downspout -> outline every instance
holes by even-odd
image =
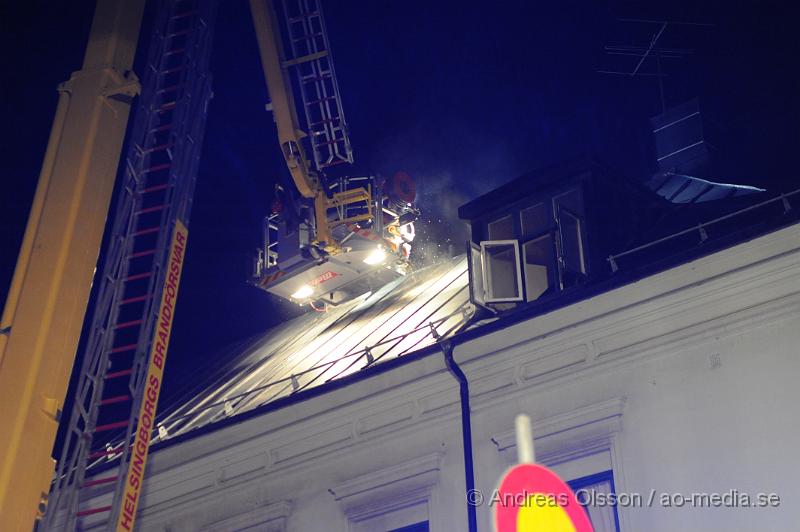
[[[443,353],[445,363],[449,371],[459,383],[460,391],[461,418],[464,461],[466,483],[465,500],[467,504],[468,520],[468,532],[477,532],[477,518],[476,505],[470,502],[475,489],[472,443],[469,386],[468,379],[453,357],[453,346],[449,340],[443,340],[438,343]]]

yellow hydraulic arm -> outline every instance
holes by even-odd
[[[277,129],[280,146],[296,187],[303,197],[311,199],[316,197],[321,191],[318,177],[312,173],[301,140],[306,135],[301,129],[297,118],[294,100],[290,86],[284,72],[278,26],[270,0],[249,0],[263,69],[271,101],[271,106]]]
[[[31,530],[35,517],[42,514],[54,469],[51,452],[85,314],[133,96],[140,90],[137,78],[131,72],[145,0],[98,0],[82,68],[59,87],[59,100],[39,180],[14,275],[0,323],[0,433],[0,527],[3,531]]]
[[[284,62],[280,31],[271,0],[249,0],[258,44],[261,61],[271,102],[271,110],[274,117],[281,149],[295,185],[300,194],[305,198],[314,200],[316,231],[314,242],[323,244],[327,252],[332,253],[340,252],[340,247],[331,234],[331,228],[344,223],[359,221],[347,219],[328,221],[328,210],[350,203],[364,203],[369,214],[365,218],[372,218],[372,196],[370,190],[362,188],[336,193],[333,198],[329,198],[320,181],[319,177],[312,169],[301,141],[308,135],[301,129],[297,116],[293,94],[286,70],[286,67],[317,59],[328,52],[322,52]]]

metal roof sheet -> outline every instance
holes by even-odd
[[[405,355],[435,342],[434,331],[445,338],[463,328],[471,315],[466,257],[460,256],[440,264],[416,271],[385,286],[376,292],[322,312],[310,312],[271,329],[232,358],[215,379],[188,400],[159,417],[160,435],[157,439],[164,440],[255,408],[291,394],[356,372],[368,366]]]

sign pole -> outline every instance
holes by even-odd
[[[515,419],[515,425],[516,441],[518,453],[518,463],[523,464],[531,464],[535,463],[535,452],[530,417],[524,414],[518,414]]]
[[[535,463],[535,452],[530,417],[524,414],[519,414],[514,419],[518,459],[519,463],[508,470],[501,478],[499,486],[495,492],[498,502],[492,506],[494,532],[594,532],[593,527],[587,513],[577,499],[567,483],[546,467]]]

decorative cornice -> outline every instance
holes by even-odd
[[[443,457],[443,453],[435,453],[354,478],[336,485],[329,490],[349,518],[355,520],[365,519],[378,513],[384,513],[395,507],[401,507],[413,502],[426,500],[432,489],[438,481]]]
[[[286,529],[286,522],[292,511],[292,506],[290,502],[286,501],[282,501],[266,506],[257,508],[244,514],[239,514],[210,524],[205,526],[200,530],[203,532],[226,532],[232,530],[239,530],[255,528],[264,532],[284,532]]]
[[[580,408],[561,414],[533,422],[532,431],[534,435],[537,461],[548,465],[552,465],[609,448],[614,434],[622,431],[622,414],[625,402],[625,398],[616,398]],[[514,430],[510,430],[495,435],[491,439],[500,453],[510,463],[516,463],[516,442]]]

